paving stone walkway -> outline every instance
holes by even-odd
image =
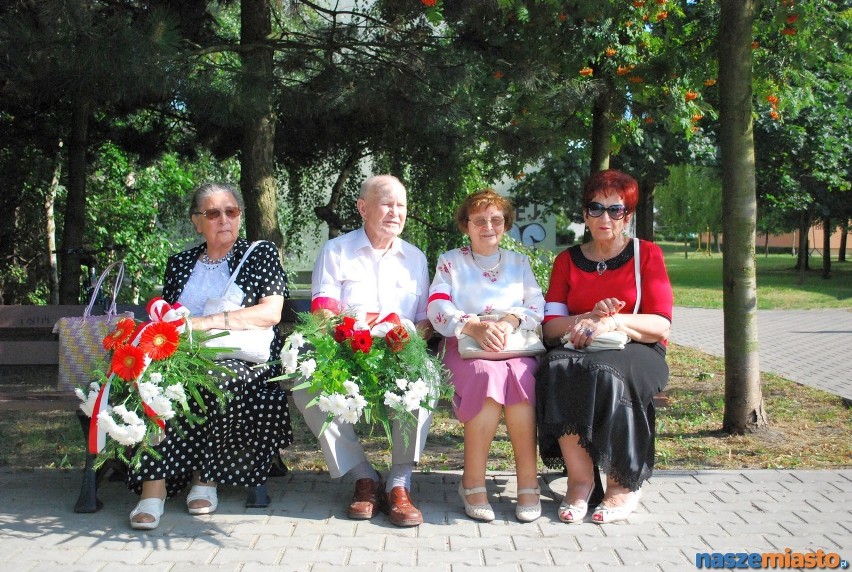
[[[244,491],[227,487],[220,493],[220,507],[216,514],[196,518],[187,514],[181,497],[169,500],[159,529],[146,534],[129,529],[126,517],[136,501],[121,483],[104,483],[100,495],[106,506],[96,514],[73,514],[72,505],[79,484],[79,474],[47,470],[38,472],[0,471],[0,569],[18,572],[58,570],[73,572],[152,570],[174,572],[285,570],[318,572],[344,569],[383,572],[417,569],[457,571],[479,568],[500,571],[532,571],[542,569],[601,571],[628,568],[635,571],[678,571],[695,569],[695,554],[807,552],[822,551],[852,558],[852,471],[659,471],[644,488],[640,507],[626,523],[565,525],[555,515],[567,482],[558,472],[542,475],[544,515],[534,523],[520,524],[514,518],[515,480],[511,474],[491,473],[487,489],[499,517],[492,523],[475,523],[465,516],[456,492],[460,472],[414,474],[414,497],[424,514],[425,523],[417,528],[396,529],[383,514],[370,521],[351,521],[344,516],[352,483],[331,481],[326,474],[298,473],[268,480],[272,503],[267,509],[244,509]]]

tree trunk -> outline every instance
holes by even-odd
[[[315,213],[320,220],[326,222],[328,229],[328,238],[331,239],[339,236],[342,232],[343,223],[338,214],[338,210],[340,201],[345,184],[357,164],[364,156],[363,150],[358,149],[352,151],[346,158],[335,181],[327,204],[315,208]]]
[[[761,393],[758,347],[756,274],[755,262],[756,208],[754,148],[752,125],[752,27],[759,0],[722,0],[719,34],[720,139],[723,189],[723,231],[725,239],[725,251],[723,259],[724,350],[725,360],[725,407],[722,429],[732,434],[741,434],[766,426],[768,422]]]
[[[636,237],[654,242],[654,201],[655,183],[646,179],[644,179],[639,182],[639,200],[635,214],[636,230]]]
[[[831,250],[830,243],[832,227],[831,226],[831,218],[827,216],[822,219],[823,229],[823,256],[822,279],[829,279],[831,276]]]
[[[840,239],[838,257],[838,262],[845,262],[846,260],[847,237],[849,232],[849,219],[845,218],[841,221],[840,230]]]
[[[71,115],[71,129],[68,152],[68,182],[64,221],[60,268],[59,297],[60,304],[78,304],[80,300],[80,258],[85,226],[86,176],[87,163],[86,154],[88,138],[88,127],[92,106],[90,101],[78,97],[74,103]]]
[[[799,285],[803,284],[806,271],[809,270],[809,249],[808,238],[811,221],[810,213],[806,210],[801,212],[799,224],[799,245],[795,269],[800,270],[800,276]]]
[[[604,90],[596,98],[593,105],[593,112],[591,142],[591,151],[590,174],[609,168],[611,150],[612,114],[612,89],[607,85]]]
[[[56,154],[54,172],[44,199],[46,252],[48,265],[49,299],[51,304],[59,304],[59,278],[57,262],[56,235],[55,208],[55,201],[61,173],[61,163],[62,159],[61,152],[62,142],[59,141]]]
[[[271,10],[269,0],[244,0],[241,4],[241,44],[250,48],[242,52],[243,77],[242,86],[244,117],[240,186],[245,199],[246,211],[245,221],[247,239],[252,240],[262,239],[272,241],[279,249],[283,247],[283,237],[277,219],[277,199],[275,173],[274,147],[277,119],[273,105],[274,91],[273,50],[269,42],[271,30]]]

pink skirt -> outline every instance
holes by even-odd
[[[451,337],[442,341],[443,361],[451,373],[451,381],[455,389],[453,404],[457,419],[463,423],[472,420],[481,410],[486,399],[490,398],[505,407],[525,402],[535,406],[535,376],[539,360],[534,357],[515,358],[498,361],[474,359],[464,359],[459,355],[457,338]]]

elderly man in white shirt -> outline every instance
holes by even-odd
[[[314,266],[312,280],[312,312],[334,314],[345,310],[366,322],[377,322],[394,312],[405,322],[414,323],[419,333],[427,339],[433,333],[427,314],[429,275],[426,257],[418,248],[400,239],[407,215],[406,190],[398,179],[389,175],[377,175],[363,182],[357,206],[363,220],[361,228],[328,241],[324,246]],[[333,420],[321,434],[327,415],[315,407],[307,407],[313,396],[306,389],[293,392],[293,399],[312,431],[319,439],[331,476],[335,478],[351,473],[355,481],[355,490],[347,515],[353,519],[370,519],[381,509],[387,510],[392,523],[398,526],[416,526],[422,522],[422,515],[410,500],[411,475],[423,449],[431,422],[431,412],[423,409],[415,412],[419,422],[404,436],[397,422],[393,426],[392,467],[383,491],[380,475],[369,462],[351,424]]]

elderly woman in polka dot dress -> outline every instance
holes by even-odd
[[[140,494],[140,501],[130,515],[131,526],[136,529],[156,529],[163,511],[165,498],[183,490],[191,480],[192,486],[187,497],[187,509],[192,514],[210,514],[217,508],[216,484],[237,485],[247,487],[263,484],[280,449],[290,445],[292,437],[286,394],[278,385],[265,381],[279,372],[272,366],[255,368],[243,360],[227,359],[219,363],[233,372],[234,376],[220,375],[220,387],[234,395],[223,413],[215,404],[211,395],[206,424],[197,427],[184,426],[183,437],[167,428],[164,440],[157,448],[162,458],[144,457],[141,467],[128,475],[128,486]],[[248,257],[237,275],[235,283],[243,292],[242,308],[203,316],[203,309],[208,298],[219,296],[251,243],[238,237],[241,222],[242,202],[238,191],[229,185],[207,184],[195,191],[190,210],[192,223],[205,240],[203,244],[170,257],[165,274],[163,298],[171,303],[179,302],[190,310],[193,330],[229,329],[239,330],[269,327],[279,323],[284,300],[288,295],[286,280],[277,250],[271,242],[261,241]],[[278,355],[284,342],[277,331],[271,345],[271,355]]]

